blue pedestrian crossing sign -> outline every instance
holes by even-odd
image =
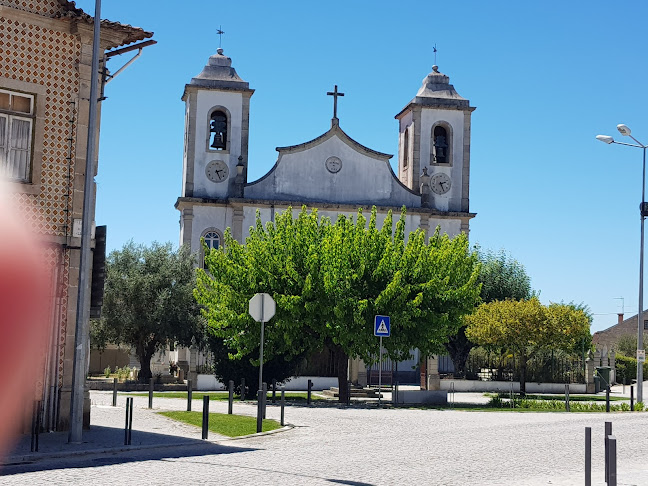
[[[376,315],[374,323],[374,335],[381,337],[390,337],[390,317],[386,316]]]

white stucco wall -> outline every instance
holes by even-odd
[[[236,166],[241,150],[242,112],[243,103],[242,94],[237,92],[231,92],[200,90],[197,94],[196,121],[195,135],[192,141],[195,149],[194,172],[194,197],[221,198],[227,196],[229,183],[236,175]],[[224,107],[229,113],[227,151],[222,151],[210,149],[209,116],[214,107]],[[207,179],[205,172],[206,165],[213,160],[221,160],[228,164],[229,170],[229,178],[222,182],[215,183]]]
[[[430,177],[436,173],[446,173],[451,179],[451,190],[445,194],[439,195],[432,192],[434,208],[445,211],[460,211],[461,207],[462,187],[464,124],[464,111],[451,110],[423,109],[421,116],[421,150],[420,154],[421,168],[428,166]],[[432,165],[431,160],[432,127],[439,122],[444,122],[452,127],[452,166]]]
[[[276,165],[270,173],[263,178],[245,187],[245,196],[252,198],[302,202],[316,201],[320,202],[389,205],[420,207],[420,197],[410,192],[399,184],[392,171],[388,161],[362,153],[343,141],[339,136],[333,136],[304,150],[281,153]],[[333,174],[327,170],[325,162],[331,155],[341,158],[342,166],[339,172]]]
[[[199,206],[197,205],[193,207],[194,214],[192,226],[191,245],[192,252],[197,252],[201,249],[200,244],[200,239],[205,230],[209,228],[215,228],[223,235],[225,230],[232,225],[232,221],[233,211],[231,207],[223,206]]]

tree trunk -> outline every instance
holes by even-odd
[[[527,356],[520,356],[520,396],[525,398],[526,394],[526,382],[527,362]]]
[[[143,383],[147,383],[152,376],[150,364],[152,358],[154,353],[154,347],[151,351],[150,346],[139,345],[136,350],[136,354],[140,363],[141,369],[139,376],[139,382]]]
[[[445,347],[452,360],[455,369],[454,376],[460,378],[465,378],[466,372],[466,364],[470,351],[475,345],[470,341],[468,339],[465,334],[465,326],[459,329],[456,335],[451,337]]]
[[[333,345],[329,348],[333,351],[337,367],[338,374],[339,396],[339,403],[347,403],[348,399],[348,357],[341,347]]]

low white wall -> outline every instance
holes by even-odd
[[[290,379],[284,384],[279,386],[284,386],[286,390],[296,390],[305,391],[308,387],[308,379],[313,380],[313,385],[312,390],[323,390],[338,386],[338,379],[334,377],[302,376],[304,377],[294,377]],[[223,390],[227,388],[225,384],[221,383],[214,375],[206,374],[198,374],[195,389],[200,391]],[[271,389],[271,384],[268,384],[269,389]],[[248,388],[251,386],[248,383]],[[254,386],[258,385],[256,382]],[[240,384],[234,384],[237,386]]]
[[[320,391],[334,387],[338,387],[338,381],[337,377],[302,376],[298,377],[293,377],[280,386],[285,387],[285,390],[291,390],[293,391],[298,390],[303,391],[308,389],[308,379],[312,380],[313,383],[312,390],[316,390]]]
[[[197,374],[197,383],[195,389],[201,391],[205,391],[222,390],[226,389],[226,386],[218,380],[214,375],[208,374]]]
[[[447,391],[414,390],[399,390],[397,398],[397,404],[447,404]]]
[[[520,388],[519,382],[497,381],[463,380],[441,380],[440,385],[441,390],[451,390],[451,383],[454,383],[454,390],[457,392],[507,392],[511,390],[511,384],[514,392],[519,392]],[[558,393],[560,394],[565,392],[565,384],[557,383],[526,383],[526,393]],[[586,393],[586,384],[570,384],[570,393]]]

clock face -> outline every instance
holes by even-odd
[[[331,156],[326,160],[325,164],[328,171],[332,173],[336,173],[340,171],[342,166],[342,162],[341,159],[335,156]]]
[[[431,177],[430,184],[432,191],[438,194],[445,194],[450,190],[451,186],[451,179],[447,174],[443,173],[437,173]]]
[[[217,160],[208,163],[205,170],[206,175],[209,180],[213,182],[221,182],[227,179],[229,174],[229,168],[223,161]]]

